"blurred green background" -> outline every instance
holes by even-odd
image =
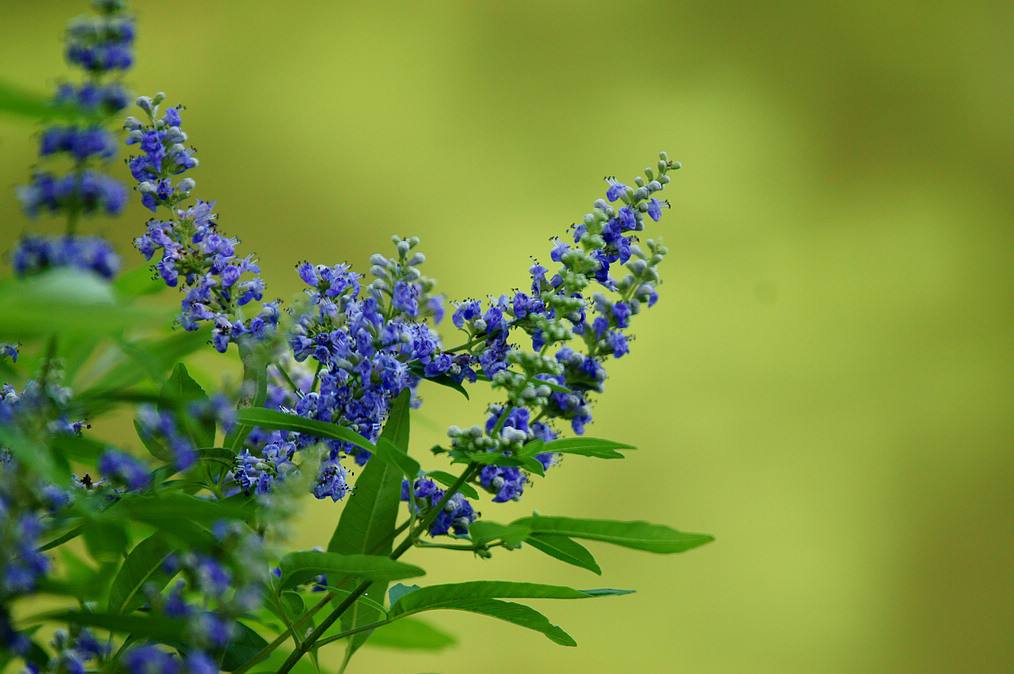
[[[198,195],[218,200],[222,226],[259,254],[273,293],[286,297],[297,288],[293,267],[299,260],[364,263],[393,233],[422,235],[429,268],[450,298],[496,293],[524,284],[530,255],[548,256],[548,240],[586,212],[610,173],[628,179],[662,148],[685,163],[667,193],[673,207],[659,228],[670,248],[660,303],[640,320],[632,355],[614,364],[592,433],[634,442],[642,450],[623,463],[570,460],[513,507],[481,507],[499,521],[523,512],[647,519],[718,535],[718,542],[680,557],[658,557],[596,545],[602,579],[524,549],[484,562],[453,553],[411,555],[430,570],[429,580],[495,578],[637,588],[630,598],[538,606],[577,637],[578,649],[557,648],[535,634],[465,614],[438,614],[433,621],[459,635],[461,644],[443,655],[412,655],[365,648],[353,672],[696,672],[721,673],[906,672],[1005,672],[1014,670],[1014,439],[1013,90],[1010,3],[906,2],[878,3],[497,2],[360,3],[136,2],[139,25],[138,66],[129,79],[136,92],[165,91],[188,106],[185,125],[199,152]],[[40,91],[62,73],[61,27],[85,2],[3,2],[2,77]],[[31,125],[4,117],[0,122],[0,212],[17,212],[12,188],[26,178],[36,148]],[[447,424],[478,421],[480,404],[462,413],[453,394],[424,390],[427,401],[415,426],[417,452],[438,440]],[[296,539],[301,547],[326,543],[340,507],[308,504]],[[97,224],[136,265],[129,243],[148,216],[135,204],[124,219]],[[30,224],[19,216],[4,222],[1,250]]]

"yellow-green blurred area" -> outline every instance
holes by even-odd
[[[604,189],[604,174],[628,180],[663,148],[685,164],[665,193],[673,207],[652,231],[669,244],[660,303],[637,319],[631,355],[614,364],[590,434],[632,442],[641,449],[620,463],[571,458],[510,506],[482,503],[483,515],[501,522],[526,513],[650,520],[717,535],[717,542],[680,556],[657,556],[591,544],[605,572],[601,579],[525,548],[484,562],[453,551],[414,551],[406,559],[428,568],[427,583],[488,578],[637,589],[632,597],[536,604],[578,639],[578,649],[558,648],[536,633],[464,613],[432,614],[431,621],[459,636],[458,647],[436,655],[362,649],[351,672],[650,672],[729,673],[1004,672],[1014,670],[1014,370],[1012,366],[1014,101],[1011,88],[1013,4],[943,2],[775,3],[601,2],[176,2],[138,2],[138,64],[128,80],[139,94],[163,90],[187,107],[183,121],[201,160],[196,196],[217,200],[221,226],[260,257],[273,296],[296,292],[295,263],[350,261],[364,272],[370,252],[390,250],[391,233],[421,235],[428,269],[451,299],[500,293],[524,285],[531,255],[547,261],[550,238],[580,218]],[[84,2],[2,2],[2,77],[41,91],[63,73],[61,26]],[[8,251],[19,231],[43,228],[18,214],[13,187],[27,178],[37,142],[32,124],[0,118],[0,210],[6,214],[0,248]],[[446,468],[426,454],[449,424],[469,425],[482,419],[481,400],[464,407],[453,391],[421,389],[426,402],[415,421],[413,451],[429,468]],[[326,545],[341,506],[314,503],[303,512],[293,546]],[[129,244],[149,216],[134,203],[125,217],[93,226],[114,239],[131,266],[141,261]],[[334,671],[340,652],[325,650],[323,664]]]

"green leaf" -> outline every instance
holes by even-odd
[[[328,576],[329,580],[349,576],[374,580],[392,580],[423,575],[424,571],[419,567],[390,559],[386,556],[359,554],[342,554],[333,552],[305,551],[286,554],[280,561],[281,576],[278,582],[280,589],[288,589],[307,582],[320,575]]]
[[[108,609],[111,613],[128,613],[144,601],[142,590],[149,583],[161,591],[172,577],[163,570],[163,565],[174,549],[161,533],[156,533],[137,544],[127,557],[113,581],[109,594]]]
[[[601,570],[591,553],[584,547],[572,539],[562,535],[554,534],[530,534],[525,541],[534,548],[564,562],[589,570],[601,576]]]
[[[226,671],[231,671],[240,667],[260,652],[267,644],[266,640],[244,623],[237,621],[234,623],[232,636],[221,655],[221,668]]]
[[[611,594],[628,594],[627,590],[578,590],[563,586],[507,581],[470,581],[461,583],[435,585],[421,588],[400,597],[390,610],[391,618],[420,611],[451,607],[462,602],[484,599],[517,598],[544,599],[580,599]]]
[[[67,104],[56,105],[48,95],[25,89],[8,82],[0,82],[0,113],[36,120],[59,118],[72,119],[94,117],[94,115],[76,105]]]
[[[454,459],[453,463],[475,463],[481,465],[490,465],[520,467],[544,477],[544,466],[533,456],[520,456],[508,455],[501,452],[489,452],[485,451],[473,452],[463,452],[451,451],[451,455]]]
[[[533,533],[562,535],[574,538],[600,541],[635,549],[658,553],[674,553],[686,551],[714,540],[712,536],[704,534],[680,532],[667,526],[640,521],[621,521],[539,516],[518,519],[513,523],[529,527]]]
[[[369,451],[375,451],[374,445],[358,433],[346,427],[331,423],[308,419],[295,415],[264,408],[245,408],[237,411],[237,424],[260,427],[266,429],[292,431],[322,438],[327,438],[345,441]]]
[[[457,644],[457,639],[448,633],[441,630],[418,618],[405,618],[381,627],[373,631],[367,644],[372,647],[376,647],[405,650],[439,651]]]
[[[126,328],[148,324],[158,319],[159,314],[133,307],[120,306],[110,285],[95,274],[62,267],[11,283],[7,283],[0,287],[0,314],[5,318],[0,324],[0,337],[11,338],[53,334],[90,335],[113,334]]]
[[[376,445],[374,456],[387,463],[401,472],[403,476],[410,480],[415,479],[420,470],[420,464],[397,447],[384,437],[380,437]]]
[[[505,525],[485,520],[478,520],[470,524],[468,534],[472,541],[477,544],[486,544],[494,540],[500,539],[509,547],[517,547],[530,533],[530,529],[522,525]]]
[[[152,269],[151,265],[144,265],[120,274],[112,284],[119,298],[129,301],[143,296],[159,293],[167,287],[163,281]]]
[[[173,369],[172,373],[161,389],[161,397],[166,401],[173,401],[177,403],[189,403],[207,401],[208,397],[204,390],[190,375],[183,363],[177,363]],[[196,446],[208,447],[214,445],[215,441],[216,426],[213,420],[197,421],[188,413],[179,416],[187,432]]]
[[[61,611],[46,615],[47,620],[85,627],[91,627],[103,629],[118,633],[129,634],[138,639],[149,639],[159,642],[171,644],[177,642],[187,629],[185,622],[160,616],[135,614],[129,615],[76,611]]]
[[[444,471],[428,471],[426,476],[447,487],[452,486],[457,480],[457,476]],[[472,499],[479,499],[479,495],[475,488],[465,482],[464,484],[460,485],[458,490],[465,496]]]
[[[164,374],[183,358],[207,344],[209,339],[210,329],[206,328],[194,332],[180,330],[167,337],[147,340],[131,341],[122,358],[93,386],[79,397],[83,399],[100,397],[100,394],[129,387],[147,378],[157,382],[164,380]]]
[[[9,450],[21,465],[25,466],[32,472],[50,482],[61,486],[70,483],[70,471],[58,462],[48,448],[23,433],[13,425],[0,425],[0,445]]]
[[[112,445],[87,437],[69,433],[60,433],[52,436],[49,443],[53,449],[70,460],[85,463],[94,464],[105,450]]]
[[[584,437],[575,437],[553,440],[549,442],[535,441],[524,446],[522,455],[533,457],[537,454],[546,452],[579,455],[604,459],[621,459],[625,456],[617,450],[623,449],[628,450],[634,450],[633,446],[615,441]]]
[[[86,547],[92,558],[99,561],[115,561],[121,558],[130,543],[126,532],[121,524],[105,520],[96,520],[86,525],[83,531],[83,536]]]
[[[542,633],[553,642],[565,646],[577,646],[576,641],[560,627],[550,622],[543,614],[525,605],[493,599],[463,599],[458,602],[432,608],[438,608],[476,613],[501,620]]]
[[[414,374],[420,378],[438,385],[450,388],[462,394],[467,399],[471,399],[464,386],[453,378],[445,374],[434,377],[425,377],[425,367],[420,363],[414,362],[409,365],[409,370]]]
[[[391,553],[401,491],[402,469],[385,461],[369,461],[357,481],[352,496],[343,511],[328,548],[333,552],[384,555]],[[390,413],[380,436],[382,441],[391,445],[383,451],[402,453],[407,460],[410,434],[410,406],[411,392],[407,389],[399,394],[392,403]],[[344,614],[341,622],[343,629],[347,630],[379,620],[384,615],[357,602]],[[388,583],[384,580],[372,584],[364,595],[382,606]],[[370,632],[354,635],[348,642],[347,658],[351,656],[369,637]]]

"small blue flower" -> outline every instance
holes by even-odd
[[[98,467],[101,474],[112,482],[124,485],[128,489],[133,491],[145,488],[150,484],[150,476],[146,465],[132,456],[117,450],[106,450],[99,459]]]

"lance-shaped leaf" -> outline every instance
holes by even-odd
[[[539,516],[517,519],[514,524],[528,526],[533,533],[561,535],[581,539],[594,540],[635,549],[658,553],[674,553],[686,551],[712,541],[713,537],[705,534],[681,532],[666,526],[640,521],[621,521]]]
[[[472,581],[463,583],[445,584],[423,587],[401,596],[389,610],[392,618],[425,610],[445,608],[453,608],[457,605],[483,599],[520,598],[539,599],[581,599],[603,596],[628,594],[632,591],[609,589],[579,590],[563,586],[521,582],[499,581]]]
[[[621,459],[625,457],[619,450],[634,450],[633,446],[615,441],[595,438],[581,437],[573,437],[554,440],[547,442],[537,440],[529,443],[523,448],[521,456],[532,457],[540,453],[553,453],[570,454],[605,459]]]
[[[339,440],[344,441],[370,451],[374,451],[375,447],[372,443],[355,431],[340,425],[306,418],[270,409],[254,407],[237,410],[236,423],[247,426],[257,426],[265,429],[290,431],[302,433],[312,436]]]
[[[393,453],[398,453],[408,460],[408,446],[410,434],[410,392],[407,388],[395,398],[380,438],[389,461],[371,459],[356,482],[354,491],[342,514],[329,546],[329,550],[348,553],[389,554],[392,549],[397,515],[400,503],[402,476],[405,471],[394,460]],[[382,614],[358,602],[346,612],[341,621],[343,629],[347,630],[382,619]],[[372,584],[366,593],[367,597],[379,604],[383,604],[387,581],[379,581]],[[348,657],[369,638],[370,632],[354,635],[348,643]],[[409,468],[413,475],[419,471],[417,465]]]
[[[385,556],[360,554],[345,554],[317,551],[306,551],[286,554],[279,563],[281,574],[278,582],[281,589],[288,589],[307,582],[322,574],[335,579],[350,576],[355,578],[386,581],[419,576],[425,573],[422,569],[416,566],[393,560]]]
[[[548,534],[530,533],[525,540],[530,546],[548,555],[565,562],[591,571],[601,576],[601,570],[591,553],[584,547],[569,537],[557,534]]]
[[[531,532],[529,528],[523,525],[506,525],[484,520],[477,520],[469,526],[468,535],[475,544],[485,544],[495,540],[502,540],[508,547],[515,547],[525,540]]]
[[[172,577],[164,569],[164,563],[173,552],[174,548],[161,533],[156,533],[142,541],[130,552],[113,581],[109,594],[108,609],[111,613],[128,613],[143,601],[143,589],[149,585],[160,591]]]
[[[395,468],[407,479],[414,479],[418,474],[420,470],[420,464],[406,453],[397,447],[385,437],[380,437],[377,441],[373,456],[378,459],[387,463]]]
[[[426,476],[447,487],[452,486],[457,480],[457,476],[451,474],[445,471],[428,471]],[[465,496],[472,499],[479,499],[479,495],[475,488],[466,483],[459,486],[459,491]]]

